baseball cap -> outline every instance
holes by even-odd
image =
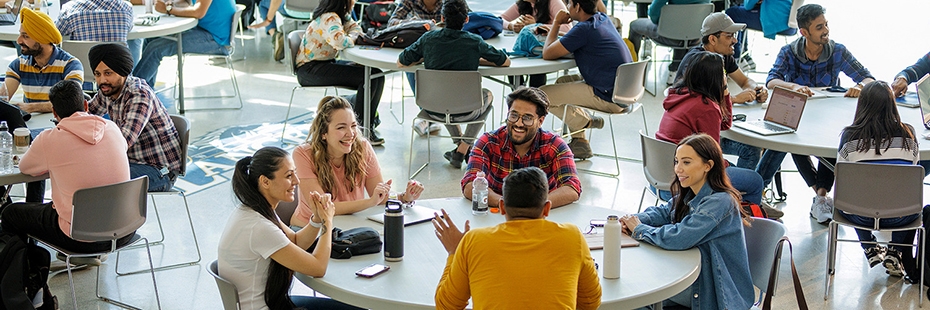
[[[724,13],[720,12],[716,12],[709,15],[705,18],[702,24],[701,35],[705,36],[719,32],[727,32],[734,33],[744,29],[748,26],[743,23],[734,23],[732,19]]]

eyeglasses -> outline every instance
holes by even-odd
[[[526,126],[530,126],[534,125],[536,118],[534,115],[530,114],[519,115],[519,114],[512,112],[509,115],[507,120],[511,123],[517,123],[518,120],[522,119],[523,124]]]

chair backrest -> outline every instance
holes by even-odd
[[[234,43],[236,35],[236,32],[239,28],[242,14],[245,9],[245,5],[240,4],[236,4],[235,7],[236,9],[232,17],[229,39],[229,44],[228,49],[234,50],[235,45]],[[230,52],[231,55],[234,52]]]
[[[288,62],[292,74],[295,75],[297,74],[297,58],[300,47],[303,37],[305,30],[295,30],[290,32],[287,36],[287,44],[284,46],[287,48],[286,57],[291,58]]]
[[[659,36],[676,40],[684,40],[684,45],[681,47],[687,47],[688,41],[702,38],[701,31],[704,18],[712,13],[714,5],[709,2],[704,4],[684,4],[666,5],[662,7],[657,32]]]
[[[299,185],[294,196],[294,201],[290,202],[280,202],[274,211],[278,216],[284,224],[290,226],[290,220],[294,213],[295,213],[296,209],[299,204]]]
[[[114,184],[78,190],[73,194],[73,208],[71,237],[76,240],[91,242],[104,241],[113,241],[133,233],[145,223],[147,210],[146,199],[148,179],[145,175],[131,180]]]
[[[612,101],[617,104],[624,105],[630,105],[639,101],[642,97],[645,91],[644,82],[647,65],[650,59],[648,58],[636,62],[626,63],[621,65],[617,68]]]
[[[319,6],[320,0],[289,0],[284,2],[285,10],[292,11],[297,11],[307,13],[311,13]]]
[[[838,162],[835,167],[836,183],[834,194],[834,205],[837,210],[865,217],[878,218],[891,218],[922,213],[923,185],[924,174],[923,167],[918,165],[906,165],[842,162]]]
[[[752,282],[757,287],[764,293],[767,288],[769,280],[774,264],[781,254],[776,248],[781,237],[785,235],[786,231],[784,224],[765,218],[752,218],[751,227],[743,227],[747,251]]]
[[[88,55],[91,48],[99,44],[110,43],[119,43],[126,44],[123,42],[113,42],[91,41],[79,41],[65,40],[61,42],[60,48],[80,60],[83,66],[83,72],[84,70],[83,78],[85,82],[95,82],[95,78],[93,72],[94,68],[91,67],[91,63]]]
[[[214,260],[209,265],[208,271],[214,278],[218,287],[225,310],[239,310],[239,300],[238,291],[235,285],[223,278],[218,273],[218,261]]]
[[[671,184],[675,177],[674,166],[674,159],[677,148],[676,144],[656,139],[640,131],[644,175],[650,184],[660,190],[670,191]]]
[[[416,72],[416,87],[415,102],[421,108],[428,111],[445,114],[459,114],[479,110],[483,104],[481,82],[482,75],[477,71],[459,71],[419,69]]]
[[[181,171],[179,171],[180,175],[182,176],[186,175],[186,170],[188,150],[189,141],[190,133],[190,124],[189,120],[185,117],[180,115],[170,115],[179,136],[180,148]]]
[[[797,29],[799,27],[797,21],[797,9],[804,4],[804,0],[793,0],[790,8],[789,15],[788,24],[789,28],[795,28]]]

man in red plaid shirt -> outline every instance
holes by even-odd
[[[530,87],[517,89],[507,96],[508,111],[507,124],[494,131],[483,134],[475,143],[468,160],[467,170],[461,182],[462,190],[465,198],[472,199],[472,183],[478,171],[484,171],[489,183],[488,206],[495,206],[499,203],[504,178],[513,170],[532,166],[540,168],[546,173],[549,187],[549,199],[553,208],[572,203],[579,198],[581,191],[581,184],[577,176],[573,155],[568,146],[560,136],[541,129],[549,107],[549,102],[545,93],[538,89]]]

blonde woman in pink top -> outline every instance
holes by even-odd
[[[301,183],[299,188],[300,202],[291,220],[291,224],[297,226],[305,226],[312,217],[311,209],[304,198],[309,196],[311,192],[328,193],[332,195],[337,215],[354,213],[385,202],[390,193],[392,180],[383,181],[378,162],[371,145],[359,132],[352,107],[348,101],[340,97],[326,96],[320,102],[306,142],[295,149],[292,156],[297,168],[297,174]],[[414,180],[409,180],[406,186],[406,190],[397,196],[401,201],[410,202],[418,199],[424,188],[422,184]]]

